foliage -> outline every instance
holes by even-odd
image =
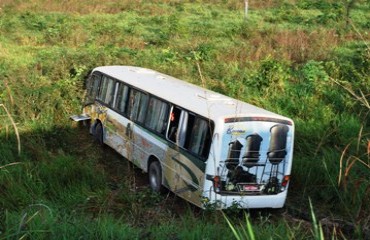
[[[368,225],[370,173],[369,168],[369,109],[370,77],[369,32],[369,1],[251,1],[248,19],[244,19],[242,1],[233,0],[175,1],[171,0],[141,1],[91,1],[87,4],[81,1],[71,0],[66,5],[56,1],[4,1],[0,2],[0,194],[0,238],[97,238],[101,239],[124,238],[216,239],[222,236],[248,238],[253,232],[256,239],[277,238],[277,239],[318,237],[318,232],[311,233],[304,225],[277,215],[278,220],[267,218],[228,218],[234,227],[234,235],[220,213],[209,211],[198,214],[197,210],[184,208],[185,203],[175,197],[154,195],[136,181],[143,177],[130,166],[126,167],[114,153],[96,148],[86,132],[69,124],[69,116],[80,111],[84,93],[85,78],[93,67],[101,65],[134,65],[151,68],[251,103],[293,118],[296,126],[294,162],[287,207],[294,206],[302,210],[309,209],[308,198],[312,199],[318,221],[322,215],[334,215],[354,222],[365,229]],[[359,230],[352,238],[364,237]],[[201,69],[204,81],[198,76]]]

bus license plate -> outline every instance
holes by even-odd
[[[241,191],[250,192],[259,192],[260,190],[259,185],[254,185],[246,184],[248,185],[243,185],[239,186],[239,188]]]

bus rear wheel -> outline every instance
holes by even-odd
[[[158,161],[155,161],[150,164],[148,173],[149,175],[149,183],[151,188],[154,192],[161,193],[164,191],[164,187],[162,185],[162,172],[160,164]]]

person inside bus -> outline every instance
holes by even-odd
[[[169,140],[173,141],[171,142],[176,142],[177,131],[178,129],[179,120],[179,116],[181,112],[177,109],[174,108],[172,112],[170,114],[170,126],[168,136]]]

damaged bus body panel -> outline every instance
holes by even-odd
[[[90,132],[99,143],[110,146],[127,159],[148,173],[150,187],[155,191],[161,191],[164,186],[184,199],[201,208],[213,207],[220,209],[231,207],[248,208],[282,208],[286,200],[292,166],[294,134],[294,124],[291,119],[169,76],[149,69],[129,66],[104,66],[93,69],[87,85],[87,101],[82,114],[70,117],[75,121],[89,121]]]

